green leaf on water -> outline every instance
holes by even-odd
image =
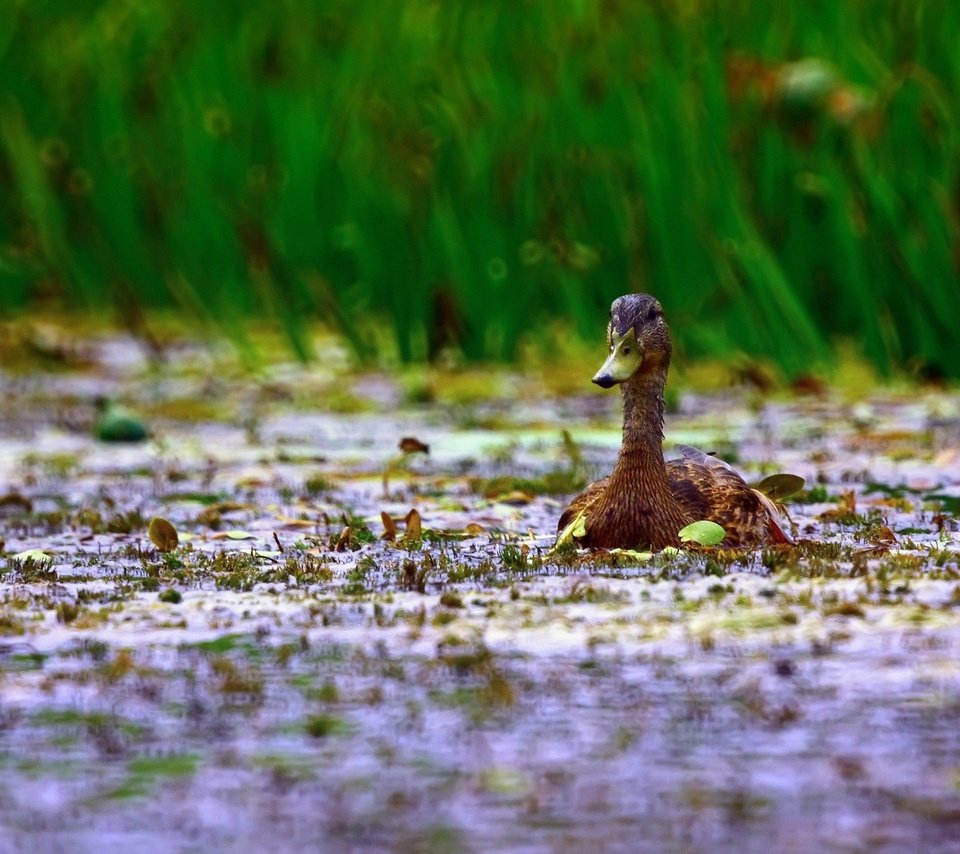
[[[778,473],[765,478],[756,485],[755,489],[764,494],[775,501],[780,501],[799,492],[804,488],[805,480],[799,476],[787,473]]]
[[[705,546],[717,545],[722,541],[725,535],[725,529],[720,525],[710,520],[700,520],[684,527],[678,533],[681,542],[691,542]]]

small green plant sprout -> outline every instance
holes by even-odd
[[[722,526],[710,520],[700,520],[687,525],[678,532],[681,542],[697,544],[703,546],[711,546],[718,545],[723,539],[726,532]]]
[[[179,536],[174,526],[167,519],[160,517],[153,517],[148,526],[148,535],[150,540],[159,551],[165,553],[174,551],[179,546]]]

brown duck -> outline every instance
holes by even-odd
[[[661,548],[680,545],[678,532],[693,521],[710,520],[722,526],[726,533],[721,546],[733,548],[790,542],[771,499],[750,487],[727,463],[692,448],[683,448],[684,458],[665,462],[662,451],[664,402],[664,391],[672,349],[670,333],[659,301],[647,294],[630,294],[613,301],[607,332],[609,356],[592,381],[605,389],[621,383],[624,406],[623,441],[612,475],[589,485],[564,511],[558,523],[558,533],[584,514],[585,536],[577,540],[583,545],[601,548]]]

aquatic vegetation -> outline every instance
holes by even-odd
[[[956,375],[960,364],[948,323],[958,221],[950,183],[957,170],[957,54],[941,35],[960,29],[954,3],[849,3],[844,13],[796,0],[762,8],[749,2],[578,4],[534,10],[508,3],[470,11],[425,0],[383,0],[362,10],[341,1],[317,6],[293,0],[209,16],[183,0],[137,5],[101,0],[94,16],[61,1],[8,6],[0,64],[10,97],[0,116],[4,246],[0,303],[6,308],[58,296],[73,305],[108,305],[157,360],[171,337],[143,309],[172,306],[235,337],[245,354],[251,350],[248,319],[272,319],[302,355],[311,354],[310,317],[338,327],[360,360],[388,351],[407,361],[504,358],[562,318],[566,337],[587,336],[605,314],[611,283],[656,282],[669,308],[699,319],[677,327],[688,353],[763,356],[797,378],[825,358],[834,337],[852,337],[869,360],[884,370],[916,358],[921,375]],[[35,327],[0,335],[0,362],[57,366],[86,355],[67,339]],[[329,405],[354,412],[365,405],[353,389],[334,390]],[[410,395],[443,400],[443,384],[423,382]]]
[[[334,844],[416,848],[436,826],[440,837],[494,849],[521,838],[548,846],[631,845],[640,834],[669,849],[675,826],[709,827],[709,842],[778,837],[786,812],[814,827],[894,828],[899,839],[949,851],[954,783],[942,770],[953,761],[960,692],[960,551],[950,496],[959,478],[955,422],[918,441],[915,459],[900,457],[907,429],[942,411],[952,395],[873,395],[874,426],[852,430],[844,403],[803,396],[758,401],[752,391],[689,393],[671,422],[679,440],[735,448],[744,470],[765,474],[779,458],[819,486],[790,507],[797,542],[747,550],[692,544],[658,553],[552,548],[551,532],[565,496],[539,487],[608,469],[619,440],[614,410],[592,396],[547,398],[537,382],[515,374],[492,386],[538,390],[535,420],[512,399],[477,405],[502,423],[495,429],[463,428],[463,411],[401,406],[400,379],[364,375],[382,388],[374,413],[313,413],[282,387],[308,381],[303,369],[285,365],[254,440],[234,416],[251,393],[241,380],[225,395],[223,422],[165,421],[162,441],[120,448],[95,443],[86,430],[37,428],[64,405],[48,376],[16,380],[28,393],[0,432],[0,493],[21,498],[0,503],[0,761],[5,775],[3,831],[27,839],[39,827],[72,834],[80,810],[105,834],[130,825],[159,846],[229,848],[237,839],[210,812],[225,808],[247,834],[304,828],[303,848],[321,836]],[[383,490],[383,473],[403,437],[430,446]],[[133,402],[153,392],[132,359],[118,392]],[[158,551],[147,522],[165,518],[178,536],[173,550]],[[206,372],[182,370],[176,394],[205,389]],[[67,447],[75,462],[60,469],[41,464]],[[741,781],[735,769],[759,764],[765,775]],[[149,367],[155,385],[164,386],[165,373]]]

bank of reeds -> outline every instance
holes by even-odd
[[[340,327],[360,353],[369,353],[385,327],[402,357],[416,360],[452,343],[472,358],[510,358],[521,339],[558,317],[581,334],[598,337],[611,298],[627,290],[649,290],[663,298],[680,344],[691,354],[749,352],[797,372],[826,357],[836,337],[852,337],[881,369],[910,358],[957,375],[960,358],[952,333],[957,298],[960,92],[960,4],[930,0],[795,0],[781,3],[705,0],[438,3],[433,0],[276,0],[272,2],[201,4],[179,0],[33,0],[0,5],[0,305],[10,308],[51,299],[83,307],[115,306],[121,313],[169,304],[235,333],[250,318],[274,317],[302,347],[304,322],[316,316]]]

